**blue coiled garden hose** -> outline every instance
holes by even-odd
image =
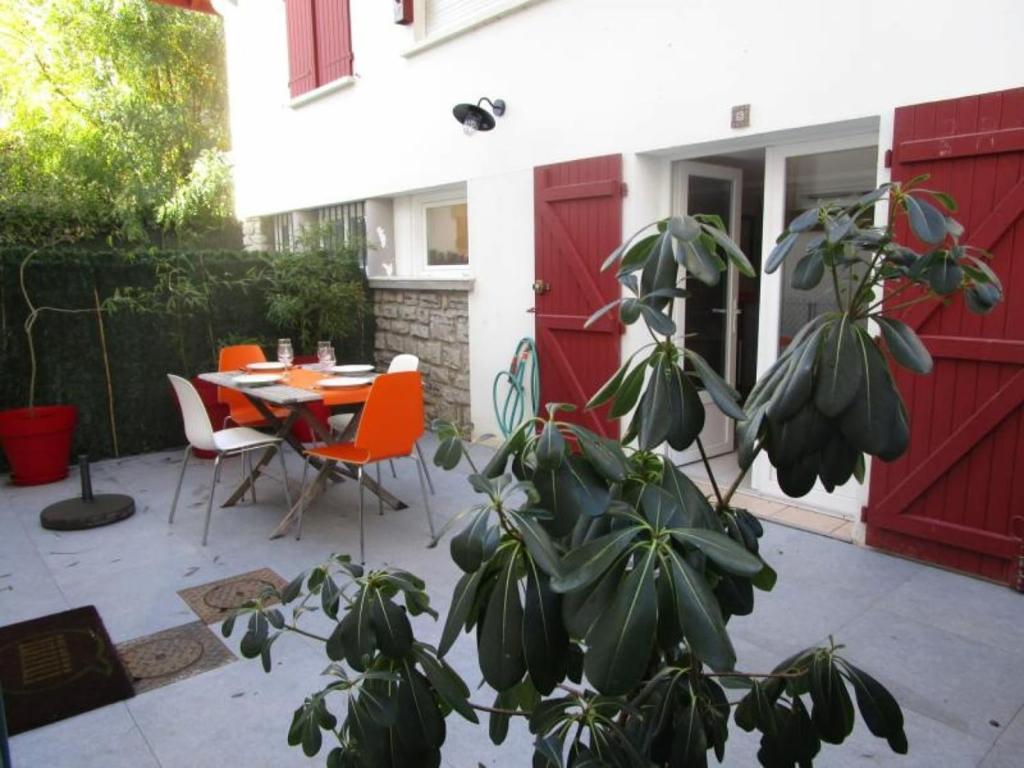
[[[508,437],[525,417],[526,386],[529,386],[531,417],[537,413],[539,398],[539,368],[534,340],[529,337],[523,337],[517,344],[514,356],[508,370],[499,372],[495,377],[492,388],[492,395],[496,418],[503,437]],[[507,387],[502,400],[501,393],[503,386]]]

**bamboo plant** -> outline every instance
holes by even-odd
[[[882,683],[849,661],[835,642],[806,648],[762,672],[739,669],[727,622],[753,612],[756,592],[772,590],[777,576],[758,546],[763,530],[755,516],[732,503],[739,481],[707,497],[661,450],[699,445],[704,416],[700,387],[737,423],[740,463],[745,472],[760,451],[768,455],[787,494],[804,495],[818,479],[828,490],[864,473],[868,455],[887,462],[906,452],[909,430],[906,411],[891,378],[889,359],[922,375],[932,368],[927,348],[897,313],[909,303],[963,299],[972,311],[990,311],[1003,292],[982,254],[960,243],[953,201],[914,182],[885,185],[849,204],[823,204],[796,217],[765,262],[767,272],[794,258],[793,287],[807,290],[828,279],[836,306],[807,323],[744,401],[698,353],[677,344],[672,305],[685,297],[689,279],[714,286],[730,264],[752,276],[751,264],[713,216],[676,216],[635,234],[608,258],[626,295],[592,317],[616,310],[623,324],[643,322],[652,337],[595,394],[587,408],[609,403],[611,416],[629,416],[622,441],[609,440],[571,422],[571,406],[556,404],[518,427],[483,467],[475,464],[454,424],[436,424],[440,442],[435,463],[450,470],[465,460],[480,503],[452,519],[451,557],[461,572],[437,647],[416,639],[409,617],[432,612],[423,581],[404,570],[365,570],[341,554],[243,608],[242,655],[261,658],[269,672],[272,645],[285,633],[298,633],[324,641],[329,682],[297,707],[287,740],[314,756],[328,737],[327,766],[438,766],[451,713],[475,723],[485,716],[493,742],[505,740],[511,718],[525,718],[534,739],[533,766],[707,766],[711,757],[724,761],[731,724],[760,736],[759,762],[765,766],[811,766],[826,744],[842,744],[854,729],[855,705],[868,730],[901,755],[909,749],[900,705]],[[475,632],[480,672],[496,698],[482,703],[444,659],[463,630]],[[332,632],[321,636],[300,626],[300,619],[315,606],[334,621]],[[906,218],[923,251],[894,240],[895,223]],[[881,228],[869,225],[873,207],[887,197],[890,216]],[[871,336],[876,322],[882,343]]]

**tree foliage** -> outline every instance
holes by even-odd
[[[0,157],[0,233],[17,242],[104,236],[137,241],[158,224],[179,232],[200,231],[232,213],[224,155],[227,145],[226,100],[221,21],[215,16],[186,12],[141,0],[24,0],[0,5]]]

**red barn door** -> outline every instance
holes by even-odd
[[[541,382],[540,403],[561,402],[576,404],[578,411],[564,417],[602,435],[618,437],[618,423],[605,419],[606,408],[587,413],[581,408],[619,366],[621,327],[614,312],[609,314],[586,330],[582,327],[591,314],[620,295],[620,288],[613,271],[600,273],[601,262],[621,243],[622,156],[612,155],[535,168],[535,246],[536,336]]]
[[[992,252],[991,265],[1005,286],[1005,302],[987,317],[970,314],[959,297],[946,306],[928,303],[907,309],[902,318],[916,329],[936,360],[931,376],[916,376],[901,370],[896,376],[910,415],[912,432],[909,453],[896,463],[873,462],[868,506],[865,511],[868,544],[1024,588],[1019,571],[1024,525],[1024,88],[902,108],[895,112],[892,179],[904,181],[922,173],[932,174],[927,187],[952,194],[961,206],[955,216],[965,227],[964,242]]]

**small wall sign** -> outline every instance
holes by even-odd
[[[731,126],[733,129],[746,128],[750,126],[750,104],[744,104],[731,107]]]

